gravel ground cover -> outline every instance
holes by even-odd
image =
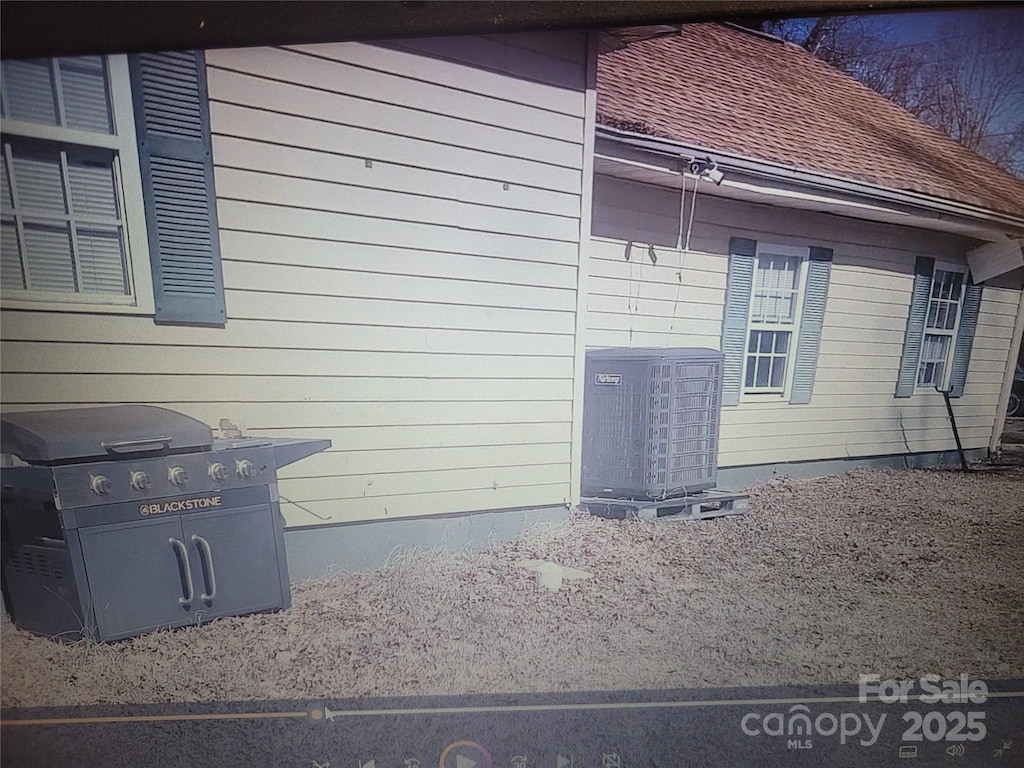
[[[754,488],[748,514],[697,522],[610,521],[575,513],[567,523],[538,525],[516,540],[477,553],[422,550],[396,552],[378,572],[339,573],[293,586],[293,608],[278,613],[239,617],[115,643],[62,645],[18,631],[6,620],[0,622],[0,705],[16,706],[409,695],[856,682],[861,672],[899,678],[933,673],[948,677],[1024,678],[1024,470],[964,474],[945,471],[866,471],[808,481],[776,480]],[[588,571],[594,578],[570,582],[554,593],[537,586],[537,575],[516,565],[524,559],[548,560]]]

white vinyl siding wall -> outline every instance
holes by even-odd
[[[2,319],[4,408],[133,402],[167,405],[216,426],[222,417],[243,425],[248,435],[331,438],[333,449],[282,470],[281,496],[333,522],[558,504],[570,500],[570,452],[584,131],[585,33],[540,33],[401,42],[387,45],[350,43],[275,49],[209,51],[207,57],[220,233],[228,322],[225,330],[155,326],[151,319],[8,311]],[[323,522],[294,504],[281,505],[290,526]]]
[[[720,347],[730,236],[800,247],[821,246],[835,249],[813,394],[810,404],[747,401],[723,409],[719,464],[724,467],[823,459],[835,459],[956,449],[941,394],[921,391],[906,399],[894,399],[917,254],[929,255],[941,261],[963,264],[969,241],[950,235],[698,195],[690,252],[684,255],[674,247],[678,236],[679,192],[601,176],[595,183],[588,309],[587,346],[685,346]],[[998,280],[985,286],[964,397],[952,401],[965,448],[987,447],[1011,340],[1020,291]],[[625,242],[634,241],[631,261],[624,260]],[[658,264],[653,266],[646,253],[653,242]]]

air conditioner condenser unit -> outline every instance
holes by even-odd
[[[582,496],[658,500],[698,493],[716,486],[722,379],[722,353],[704,348],[614,348],[589,350],[586,356],[583,437]]]

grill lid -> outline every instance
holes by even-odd
[[[52,464],[84,459],[115,458],[126,455],[163,452],[172,453],[209,449],[213,441],[212,429],[204,423],[185,415],[168,409],[145,405],[121,405],[116,406],[7,413],[0,416],[0,453],[13,454],[29,464]]]

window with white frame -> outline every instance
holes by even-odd
[[[798,247],[759,242],[748,237],[730,237],[721,345],[723,356],[722,381],[722,405],[735,406],[745,401],[788,399],[789,404],[802,405],[811,403],[829,288],[833,250],[823,246]]]
[[[142,305],[152,302],[145,246],[145,222],[127,62],[124,56],[88,56],[22,61],[5,61],[0,79],[0,129],[2,133],[2,199],[0,205],[0,285],[6,300]]]
[[[949,376],[949,361],[958,334],[966,274],[963,268],[939,264],[934,267],[916,384],[918,388],[946,387]]]
[[[744,367],[744,392],[754,394],[784,394],[789,380],[791,355],[796,345],[796,337],[799,321],[802,267],[808,249],[797,249],[758,243],[754,268]]]
[[[915,260],[907,321],[894,398],[908,398],[918,394],[934,393],[935,388],[949,392],[951,397],[962,397],[966,387],[975,331],[980,315],[983,287],[973,282],[965,265],[942,263],[930,256],[918,255]]]

